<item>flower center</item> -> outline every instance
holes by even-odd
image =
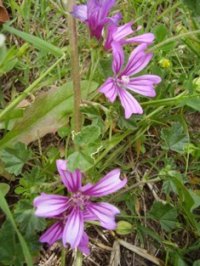
[[[124,75],[121,77],[121,81],[123,85],[129,85],[127,84],[131,81],[130,80],[129,76]]]
[[[84,195],[80,192],[77,192],[73,194],[71,198],[72,201],[72,205],[75,207],[76,206],[80,208],[82,210],[84,210],[89,200],[89,196]]]

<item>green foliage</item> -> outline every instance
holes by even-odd
[[[60,48],[56,47],[53,45],[39,38],[32,35],[18,30],[5,24],[3,28],[6,31],[10,33],[14,34],[18,36],[29,43],[33,44],[36,48],[46,53],[47,52],[49,52],[56,56],[62,56],[63,54],[62,50]]]
[[[162,260],[163,265],[184,266],[199,266],[199,249],[200,221],[199,212],[200,202],[199,177],[200,167],[199,123],[200,99],[199,78],[200,74],[199,1],[195,0],[165,1],[141,0],[119,1],[114,12],[122,11],[124,22],[135,20],[133,30],[142,25],[141,31],[135,31],[135,35],[151,32],[155,33],[155,42],[147,49],[155,54],[150,64],[143,74],[159,74],[162,78],[162,84],[156,87],[157,96],[151,100],[133,93],[144,109],[144,115],[133,115],[129,120],[125,119],[118,98],[112,105],[97,89],[112,73],[112,54],[98,47],[100,43],[89,37],[83,23],[77,23],[80,67],[82,99],[81,107],[82,119],[82,130],[77,135],[73,131],[73,92],[70,80],[71,68],[69,54],[70,48],[67,33],[66,14],[59,1],[36,0],[12,1],[5,0],[4,4],[8,7],[12,20],[1,27],[7,38],[0,48],[0,73],[1,77],[0,92],[0,127],[1,131],[0,150],[0,176],[9,180],[9,186],[4,179],[0,185],[0,204],[6,219],[0,230],[0,265],[32,265],[32,257],[36,263],[40,249],[37,236],[47,227],[45,221],[34,216],[33,199],[42,192],[51,193],[59,193],[64,190],[57,172],[55,164],[56,159],[66,157],[71,170],[78,168],[86,172],[83,182],[92,182],[113,168],[120,167],[122,175],[128,178],[126,189],[104,199],[119,207],[121,211],[118,222],[117,232],[119,238],[137,239],[136,245]],[[134,46],[127,45],[124,48],[126,60]],[[93,252],[91,256],[98,264],[98,256]],[[187,5],[192,12],[188,12],[183,2]],[[112,239],[109,237],[109,245],[112,246]],[[86,228],[90,237],[90,227]]]
[[[23,166],[31,159],[32,154],[30,150],[28,150],[26,146],[22,143],[16,143],[14,147],[12,147],[6,148],[0,151],[1,159],[4,163],[5,165],[5,169],[10,173],[17,175],[19,175],[22,171]]]
[[[74,142],[75,144],[83,147],[89,145],[87,144],[91,144],[95,143],[96,139],[97,141],[99,137],[101,133],[101,132],[99,127],[94,125],[90,125],[83,128],[80,133],[75,134],[74,138]]]
[[[7,196],[6,195],[9,191],[10,190],[10,186],[6,183],[0,183],[0,189],[3,195],[3,196]]]
[[[177,218],[178,214],[175,208],[172,206],[168,204],[164,204],[160,202],[154,202],[154,203],[149,213],[150,217],[156,221],[159,221],[162,228],[164,230],[168,232],[169,232],[177,226]]]
[[[160,25],[158,24],[153,30],[154,35],[155,33],[156,40],[158,43],[164,40],[166,37],[168,33],[168,30],[165,25],[161,24]]]
[[[101,130],[98,125],[92,125],[81,128],[83,129],[78,133],[74,135],[74,142],[77,147],[79,147],[79,150],[69,155],[68,160],[68,166],[71,171],[73,171],[77,168],[82,169],[80,170],[86,171],[94,164],[94,160],[93,156],[100,150],[102,145],[101,144],[100,140]]]
[[[37,139],[44,136],[49,133],[53,133],[65,124],[66,115],[70,115],[72,113],[73,105],[73,92],[72,83],[68,82],[59,88],[53,88],[47,92],[45,92],[41,95],[36,100],[30,107],[25,110],[23,117],[16,121],[11,131],[5,135],[3,139],[0,140],[0,147],[7,145],[14,142],[19,141],[23,142],[27,144]],[[82,87],[82,95],[83,99],[87,98],[89,93],[93,92],[97,88],[97,83],[93,82],[90,84],[90,88],[88,88],[88,81],[82,81],[81,85]]]
[[[46,226],[46,224],[45,220],[35,216],[34,212],[33,203],[31,204],[29,200],[20,200],[17,204],[15,208],[15,219],[21,231],[27,238],[33,236],[34,236],[39,232],[44,230]]]
[[[10,223],[11,223],[13,229],[17,235],[19,241],[24,257],[25,263],[26,261],[27,266],[31,266],[33,265],[32,258],[30,252],[30,251],[26,242],[24,238],[18,229],[12,214],[6,201],[3,194],[2,193],[0,189],[0,207]]]
[[[200,2],[197,0],[182,0],[191,10],[195,16],[199,17],[200,15]]]
[[[199,113],[200,111],[200,97],[194,97],[196,98],[189,99],[184,102],[184,104],[188,106],[194,110],[198,111]]]
[[[9,221],[5,221],[1,227],[0,230],[0,244],[1,242],[0,249],[0,263],[2,263],[2,265],[17,266],[23,266],[24,262],[23,253],[21,252],[21,248],[19,243],[17,240],[15,232],[10,222]]]
[[[19,184],[15,190],[16,195],[17,194],[21,194],[26,198],[31,198],[31,199],[40,192],[42,183],[43,181],[44,183],[45,179],[44,173],[41,172],[40,167],[36,167],[38,166],[32,168],[31,172],[26,172],[22,175],[24,176],[20,178],[19,183]]]
[[[185,132],[183,128],[182,124],[178,123],[174,123],[170,128],[164,129],[161,132],[161,137],[164,142],[163,146],[163,149],[175,151],[179,153],[184,153],[185,149],[185,147],[189,142],[189,138],[187,134]]]

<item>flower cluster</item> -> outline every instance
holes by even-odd
[[[105,202],[94,202],[92,198],[96,197],[97,198],[111,194],[125,186],[127,179],[120,180],[120,170],[116,169],[112,170],[95,184],[88,183],[82,187],[82,174],[78,169],[73,172],[70,172],[67,167],[67,162],[64,160],[57,160],[57,168],[62,182],[70,194],[70,196],[68,197],[60,195],[42,193],[41,195],[35,198],[34,203],[36,210],[35,212],[36,216],[47,218],[53,218],[57,221],[40,237],[40,242],[45,242],[51,245],[58,240],[62,239],[63,245],[70,244],[71,248],[73,249],[77,248],[86,255],[89,254],[88,237],[84,229],[84,222],[91,221],[98,221],[102,227],[111,230],[115,229],[116,225],[115,220],[115,215],[119,214],[120,211],[114,206]]]
[[[105,95],[110,102],[114,102],[118,96],[125,113],[125,119],[130,118],[132,114],[142,114],[143,110],[138,101],[132,95],[129,91],[137,93],[144,96],[153,97],[156,95],[154,87],[161,82],[161,77],[152,74],[138,75],[149,63],[153,55],[147,51],[148,45],[152,44],[154,40],[154,35],[150,33],[139,35],[135,33],[141,28],[139,27],[135,32],[132,28],[132,21],[122,25],[118,25],[123,16],[119,13],[109,17],[109,13],[115,4],[115,0],[88,0],[87,4],[74,6],[72,14],[88,26],[91,36],[96,38],[103,46],[106,52],[111,52],[113,57],[112,66],[113,76],[106,79],[98,90]],[[62,182],[67,189],[70,195],[68,196],[43,193],[34,199],[34,205],[36,209],[35,214],[40,217],[48,218],[52,218],[57,221],[40,237],[40,242],[45,242],[51,245],[58,240],[62,240],[64,247],[68,244],[74,249],[77,248],[85,254],[89,254],[88,237],[85,231],[84,222],[97,221],[103,227],[112,231],[116,226],[115,217],[120,211],[114,206],[106,202],[94,202],[94,197],[99,198],[115,192],[125,186],[127,179],[120,180],[120,170],[116,169],[112,170],[95,184],[88,183],[82,186],[82,174],[78,168],[74,172],[70,172],[67,166],[67,161],[63,160],[57,160],[57,166]],[[138,45],[131,53],[126,64],[123,47],[128,44]]]
[[[99,91],[105,95],[110,102],[114,102],[118,96],[125,113],[125,118],[130,118],[132,114],[142,114],[143,112],[142,108],[138,102],[126,89],[130,90],[139,94],[150,97],[154,97],[156,94],[154,88],[155,85],[161,83],[161,77],[154,75],[144,75],[133,77],[132,76],[139,73],[141,71],[148,65],[152,57],[151,53],[146,52],[148,45],[152,44],[154,40],[154,35],[150,33],[134,36],[136,32],[141,28],[139,27],[135,32],[132,28],[132,22],[129,22],[123,25],[119,26],[119,22],[122,18],[121,14],[117,13],[113,16],[109,16],[109,13],[115,4],[115,0],[88,0],[87,5],[79,5],[75,6],[72,13],[74,17],[78,18],[88,26],[91,36],[100,41],[102,40],[105,51],[112,51],[113,58],[112,67],[114,75],[106,80],[104,84],[100,87]],[[130,43],[140,45],[134,50],[133,50],[124,69],[122,69],[124,62],[124,57],[123,46]]]

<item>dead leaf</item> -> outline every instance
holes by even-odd
[[[148,260],[155,264],[155,265],[162,266],[164,265],[163,261],[162,261],[154,256],[148,253],[147,250],[141,248],[131,244],[123,240],[118,240],[121,245],[126,248],[140,256],[146,259],[147,260]]]
[[[0,24],[1,24],[9,20],[9,16],[7,11],[5,7],[3,5],[2,1],[0,0]]]
[[[118,241],[116,240],[113,245],[113,249],[112,250],[110,259],[109,266],[118,266],[122,265],[120,263],[120,246]]]

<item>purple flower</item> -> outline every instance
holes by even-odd
[[[129,38],[125,38],[131,34],[133,34],[138,30],[134,31],[132,28],[132,26],[133,22],[130,22],[118,27],[114,24],[109,24],[107,27],[105,43],[104,42],[104,47],[106,50],[110,50],[112,47],[112,41],[117,42],[121,45],[123,45],[131,43],[145,43],[149,45],[153,43],[155,37],[153,33],[147,33]],[[141,27],[137,28],[140,29],[140,28]]]
[[[85,254],[89,254],[89,250],[88,246],[89,242],[87,234],[84,231],[84,222],[91,221],[99,221],[102,226],[107,229],[112,230],[116,228],[115,215],[119,214],[119,210],[114,206],[105,202],[93,202],[92,197],[101,197],[115,192],[125,186],[127,179],[120,180],[120,170],[116,169],[112,170],[95,184],[88,183],[87,185],[83,186],[81,185],[82,175],[78,169],[71,173],[67,168],[67,164],[65,160],[57,160],[57,168],[63,183],[71,194],[70,197],[43,193],[34,199],[34,205],[36,208],[35,215],[47,218],[53,218],[57,220],[40,238],[40,242],[47,242],[50,246],[56,241],[62,239],[63,244],[65,247],[68,242],[72,249],[77,248]]]
[[[91,36],[95,37],[99,40],[102,36],[102,32],[104,25],[110,22],[111,23],[117,24],[118,22],[121,18],[121,14],[119,13],[118,13],[112,17],[108,17],[109,12],[111,9],[115,4],[115,0],[88,0],[87,5],[80,5],[74,6],[72,14],[73,14],[73,16],[79,19],[83,22],[87,24],[90,30]]]
[[[138,101],[126,90],[128,89],[139,94],[150,97],[154,97],[156,94],[154,89],[154,85],[161,82],[161,78],[156,75],[144,75],[133,77],[132,76],[138,73],[146,67],[150,61],[153,55],[150,53],[145,52],[148,44],[140,44],[137,48],[133,50],[124,69],[122,69],[124,62],[124,54],[123,50],[121,46],[118,42],[112,42],[112,50],[113,56],[112,69],[114,73],[114,77],[109,77],[105,82],[100,88],[99,90],[102,94],[103,92],[110,102],[114,102],[118,96],[125,111],[125,118],[129,119],[132,114],[142,114],[143,110]]]

